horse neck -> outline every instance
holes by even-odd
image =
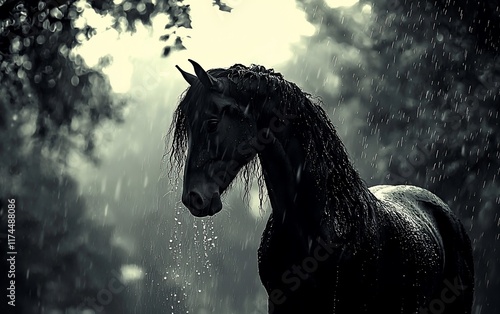
[[[307,156],[306,147],[308,147],[307,139],[299,134],[305,134],[312,130],[302,129],[298,132],[294,132],[294,116],[285,117],[283,124],[276,124],[276,117],[284,114],[274,109],[260,117],[260,123],[257,123],[261,134],[269,134],[269,138],[263,141],[267,143],[259,153],[259,157],[272,208],[272,212],[274,223],[295,230],[300,228],[300,233],[307,233],[315,236],[338,237],[346,234],[358,225],[365,216],[370,197],[373,197],[359,177],[349,161],[347,154],[339,138],[334,134],[335,141],[326,146],[324,154],[338,158],[339,162],[333,164],[329,167],[320,167],[321,171],[317,170],[318,164],[313,158],[324,158],[324,156]],[[337,226],[336,235],[314,234],[323,232],[326,217],[331,217],[333,223]],[[322,121],[317,124],[309,124],[306,128],[317,128]],[[331,182],[336,183],[332,188]]]

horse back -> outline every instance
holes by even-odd
[[[472,305],[474,280],[472,254],[470,241],[462,224],[445,203],[439,198],[427,190],[412,186],[377,186],[369,189],[381,202],[381,209],[378,214],[384,246],[381,250],[381,264],[378,268],[389,277],[386,290],[402,298],[401,307],[410,309],[418,305],[418,309],[412,309],[421,313],[470,313]],[[428,294],[417,297],[415,287],[425,290]]]

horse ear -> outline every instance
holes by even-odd
[[[221,92],[223,91],[223,87],[222,82],[208,73],[196,62],[194,60],[188,59],[188,60],[193,66],[197,77],[203,85],[207,88],[216,91]]]
[[[176,67],[181,73],[184,79],[191,85],[193,85],[196,81],[200,81],[199,80],[196,76],[186,72],[183,70],[177,65],[176,66]]]

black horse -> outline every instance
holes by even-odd
[[[213,69],[206,72],[196,62],[188,60],[193,64],[196,76],[178,68],[190,86],[176,110],[170,131],[173,141],[170,157],[173,166],[179,171],[185,158],[182,201],[194,216],[201,217],[215,214],[222,209],[221,196],[240,171],[247,182],[255,170],[255,162],[258,156],[272,209],[259,249],[259,271],[261,280],[269,295],[269,313],[342,313],[437,313],[454,314],[471,313],[474,278],[470,241],[462,225],[444,202],[427,190],[411,186],[376,186],[368,189],[350,162],[346,151],[331,122],[316,100],[278,73],[256,65],[249,67],[237,64],[227,69]]]

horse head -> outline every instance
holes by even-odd
[[[238,103],[230,94],[230,82],[227,78],[217,77],[209,73],[193,60],[188,60],[192,63],[196,75],[188,73],[176,66],[190,86],[179,105],[180,114],[184,117],[184,126],[187,132],[187,157],[184,167],[184,179],[182,201],[194,216],[201,217],[214,215],[222,209],[221,196],[236,176],[241,168],[256,156],[255,150],[248,149],[251,141],[257,131],[252,118],[245,109],[247,105]]]

